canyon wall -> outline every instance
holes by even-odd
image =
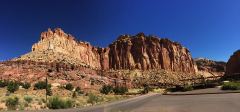
[[[88,43],[75,40],[75,38],[69,34],[64,33],[60,28],[58,28],[53,31],[50,28],[48,31],[41,33],[40,41],[32,46],[32,52],[37,52],[41,53],[45,51],[51,51],[56,53],[60,53],[64,55],[68,56],[69,60],[71,58],[77,59],[79,63],[77,64],[84,64],[91,67],[91,68],[100,69],[101,69],[100,58],[100,56],[98,52],[98,48],[92,46]],[[28,58],[31,59],[31,58],[32,57]]]
[[[172,71],[181,72],[194,73],[195,71],[194,67],[194,63],[189,51],[189,50],[181,46],[179,43],[173,42],[167,39],[161,39],[157,37],[151,36],[147,36],[142,33],[140,33],[135,36],[125,35],[120,36],[116,41],[109,45],[110,50],[109,53],[109,67],[112,69],[139,69],[143,70],[158,69],[163,69]]]
[[[66,33],[59,28],[53,30],[49,29],[45,32],[41,33],[40,40],[32,46],[32,51],[17,58],[0,63],[0,79],[8,79],[13,80],[35,82],[39,80],[44,80],[48,75],[50,83],[58,83],[62,84],[71,83],[76,86],[80,86],[87,90],[90,89],[94,89],[98,90],[103,84],[121,85],[125,85],[128,87],[139,87],[146,83],[153,85],[163,86],[163,87],[181,84],[180,80],[185,79],[200,77],[196,72],[197,70],[189,50],[179,44],[179,43],[153,36],[147,36],[141,32],[135,36],[125,35],[118,36],[120,37],[106,48],[95,47],[87,42],[78,41],[71,35]],[[50,69],[51,73],[48,72]]]
[[[40,41],[32,46],[32,52],[22,56],[18,59],[23,60],[28,60],[49,62],[58,61],[85,66],[88,67],[99,70],[107,70],[111,69],[116,70],[122,70],[131,69],[129,70],[137,69],[141,70],[158,69],[162,69],[179,72],[195,73],[194,63],[189,50],[181,46],[179,43],[173,42],[167,39],[161,39],[157,37],[151,36],[147,36],[142,33],[140,33],[134,36],[126,35],[121,35],[116,41],[111,44],[106,48],[98,48],[93,46],[86,42],[77,41],[74,37],[69,34],[64,33],[64,31],[59,28],[52,30],[51,29],[41,34]]]
[[[226,68],[226,75],[231,75],[240,74],[240,50],[239,50],[235,52],[234,53],[230,58],[227,63]]]

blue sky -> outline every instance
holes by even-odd
[[[1,0],[0,5],[0,60],[10,59],[14,57],[17,57],[30,51],[32,44],[38,42],[41,32],[50,28],[61,27],[64,31],[73,35],[79,40],[87,41],[96,46],[105,47],[116,39],[120,34],[129,34],[134,35],[140,32],[156,35],[162,38],[168,38],[174,41],[178,41],[190,50],[193,58],[199,57],[203,57],[215,60],[227,61],[231,54],[235,51],[240,48],[240,1],[238,0],[61,0]]]

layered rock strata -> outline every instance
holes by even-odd
[[[147,36],[142,33],[140,33],[134,36],[126,35],[122,35],[114,42],[105,48],[94,47],[87,42],[78,41],[71,35],[66,33],[59,28],[53,30],[49,29],[45,32],[41,33],[40,40],[32,46],[32,51],[26,54],[8,61],[0,63],[0,79],[8,79],[22,81],[34,82],[40,80],[44,80],[48,76],[50,82],[64,84],[70,82],[77,86],[80,86],[84,89],[89,89],[101,87],[102,84],[125,85],[129,87],[136,87],[146,83],[159,86],[174,85],[180,84],[180,79],[187,79],[197,77],[195,66],[194,62],[188,49],[182,46],[178,42],[173,42],[167,39],[163,39],[153,36]],[[52,69],[51,73],[47,72]]]
[[[53,31],[49,29],[48,31],[42,33],[40,41],[32,46],[32,52],[29,53],[20,57],[16,60],[27,60],[40,61],[47,62],[60,61],[76,65],[80,65],[88,67],[99,70],[107,70],[111,69],[118,70],[129,70],[138,69],[142,70],[157,69],[162,69],[179,72],[194,73],[195,71],[194,67],[194,63],[189,50],[181,46],[179,43],[173,42],[167,39],[162,39],[152,36],[147,36],[142,33],[140,33],[135,36],[125,35],[121,35],[116,41],[111,44],[106,48],[98,48],[93,46],[86,42],[77,41],[74,37],[69,34],[64,33],[61,29],[58,28]]]
[[[194,63],[189,51],[189,50],[181,46],[179,43],[173,42],[167,39],[162,39],[152,36],[146,36],[142,33],[140,33],[135,36],[123,35],[118,38],[115,42],[109,45],[110,50],[109,53],[109,67],[112,69],[139,69],[144,70],[157,69],[161,69],[179,72],[195,73],[194,64]]]

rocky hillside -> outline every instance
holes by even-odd
[[[197,77],[194,62],[188,49],[185,48],[176,42],[173,42],[167,39],[163,39],[153,36],[147,36],[142,33],[140,33],[134,36],[126,35],[122,35],[114,42],[105,48],[95,47],[86,42],[78,41],[72,36],[59,28],[53,30],[49,29],[45,32],[41,33],[40,40],[32,46],[32,51],[19,57],[6,62],[0,63],[0,78],[4,79],[8,79],[34,81],[42,79],[46,75],[50,76],[50,82],[61,83],[71,82],[73,84],[88,88],[95,88],[107,83],[112,84],[124,84],[128,86],[140,86],[139,83],[155,83],[152,85],[178,84],[181,79]],[[51,73],[46,72],[50,69]],[[136,73],[132,71],[138,71]]]
[[[198,73],[199,73],[206,77],[215,76],[223,76],[226,70],[226,62],[223,62],[215,61],[203,58],[198,58],[194,59],[194,60],[196,64],[198,69]]]
[[[0,79],[3,80],[13,80],[27,82],[34,83],[41,80],[45,80],[47,75],[50,83],[59,83],[61,84],[72,83],[73,85],[82,87],[83,89],[87,89],[91,88],[92,89],[96,89],[102,85],[105,84],[111,84],[113,81],[113,79],[107,77],[101,76],[101,72],[97,70],[94,70],[90,68],[82,66],[75,66],[71,64],[69,64],[58,62],[39,62],[27,60],[19,60],[17,61],[9,61],[1,62],[0,65]],[[51,70],[51,72],[48,71]]]
[[[226,75],[229,75],[240,74],[240,50],[239,50],[235,52],[234,53],[230,58],[227,63],[226,71]]]

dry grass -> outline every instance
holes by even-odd
[[[140,94],[142,90],[143,92],[143,89],[128,89],[128,93],[131,94]]]
[[[17,109],[20,110],[37,110],[41,109],[45,107],[45,105],[46,104],[42,103],[41,99],[44,98],[45,98],[45,91],[43,90],[33,90],[31,87],[29,90],[21,89],[21,88],[17,91],[15,93],[7,94],[7,92],[6,88],[0,88],[0,102],[1,100],[0,106],[0,110],[7,110],[7,107],[5,106],[5,102],[7,98],[16,96],[17,97],[19,98],[19,104]],[[25,97],[28,96],[32,98],[34,100],[29,104],[24,100],[24,96]],[[40,102],[41,100],[41,104]]]
[[[7,95],[7,91],[6,88],[0,88],[0,111],[3,110],[7,111],[7,107],[5,106],[5,102],[7,98],[11,97],[15,97],[15,96],[19,98],[19,103],[17,107],[17,110],[35,110],[46,109],[45,90],[33,90],[33,87],[32,87],[27,90],[21,88],[14,93]],[[79,108],[88,106],[92,106],[87,101],[89,98],[89,96],[85,94],[79,95],[75,98],[72,98],[73,91],[71,91],[61,88],[57,87],[59,88],[52,88],[53,97],[54,96],[59,96],[63,99],[70,99],[74,101],[74,107]],[[111,102],[128,98],[133,97],[133,95],[113,95],[115,94],[105,95],[100,94],[97,92],[91,92],[95,95],[100,99],[96,104],[101,104]],[[24,97],[31,97],[32,99],[32,100],[29,104],[25,99],[24,101]],[[132,90],[135,91],[139,91],[137,90]]]
[[[165,89],[157,88],[155,89],[153,89],[152,92],[157,93],[164,93],[165,91]]]

